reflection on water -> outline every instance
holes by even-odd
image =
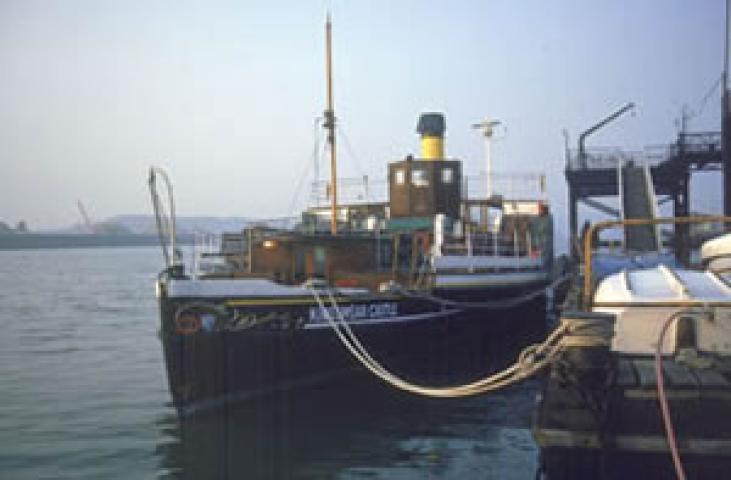
[[[536,450],[528,427],[533,401],[533,385],[525,384],[491,396],[454,400],[427,400],[374,387],[371,382],[359,382],[278,399],[274,404],[230,408],[178,424],[174,418],[167,418],[159,427],[177,435],[178,441],[160,446],[163,476],[170,478],[392,478],[489,478],[514,479],[533,478],[536,462]]]
[[[173,416],[159,425],[179,440],[161,446],[161,475],[166,478],[334,478],[343,479],[376,478],[420,479],[427,478],[453,479],[476,478],[516,479],[533,478],[537,453],[529,428],[536,383],[528,382],[491,395],[462,399],[428,399],[395,391],[372,378],[363,376],[340,384],[281,395],[267,401],[225,408],[178,423]],[[493,351],[505,354],[497,363],[503,364],[514,358],[520,343],[498,341]]]

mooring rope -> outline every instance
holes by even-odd
[[[576,325],[569,322],[563,322],[548,336],[544,342],[526,347],[519,355],[515,363],[501,371],[467,384],[442,387],[437,387],[415,384],[389,371],[379,362],[373,358],[354,333],[345,319],[331,290],[327,288],[326,292],[336,318],[331,315],[318,289],[312,288],[311,292],[329,324],[348,351],[369,371],[384,381],[399,389],[421,395],[442,398],[450,398],[470,396],[500,389],[528,378],[552,363],[563,348],[560,339]]]
[[[405,288],[397,284],[393,285],[395,291],[409,297],[430,301],[439,305],[469,309],[493,309],[497,310],[513,308],[528,302],[545,294],[546,290],[555,288],[573,277],[570,273],[561,276],[546,286],[516,297],[480,302],[462,301],[444,298],[428,293]]]

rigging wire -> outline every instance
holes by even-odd
[[[371,201],[371,196],[370,189],[366,185],[368,181],[368,175],[364,171],[358,157],[355,153],[349,138],[341,123],[338,133],[340,134],[340,138],[343,140],[342,144],[345,148],[356,169],[360,175],[364,182],[364,195],[367,201]]]
[[[722,85],[724,75],[722,72],[715,80],[698,102],[696,107],[694,110],[690,110],[685,106],[683,107],[682,116],[689,120],[700,115],[704,110],[707,105],[709,100],[718,88]]]
[[[724,76],[722,73],[714,82],[699,102],[699,106],[694,114],[694,116],[700,115],[706,106],[708,101],[717,88],[721,86]]]
[[[322,117],[316,117],[314,124],[314,140],[313,149],[310,158],[298,179],[294,189],[290,204],[289,213],[295,213],[295,206],[300,197],[303,185],[306,183],[305,181],[310,172],[311,168],[316,178],[318,175],[318,167],[324,151],[324,142],[321,142],[322,134],[319,129],[319,126],[322,120]],[[317,181],[317,177],[313,182]]]
[[[338,132],[343,140],[343,143],[359,174],[364,177],[367,176],[358,157],[355,153],[351,143],[347,135],[341,121],[339,127]]]

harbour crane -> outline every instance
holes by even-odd
[[[77,200],[77,207],[82,218],[82,226],[86,233],[95,233],[95,229],[85,208],[81,200]]]

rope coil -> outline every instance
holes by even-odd
[[[546,290],[552,289],[566,282],[571,278],[571,274],[566,274],[555,280],[546,286],[519,296],[506,299],[494,300],[479,302],[461,301],[448,299],[423,292],[407,289],[397,284],[392,285],[393,290],[408,297],[426,300],[444,306],[455,307],[467,309],[489,309],[500,310],[514,308],[535,299],[545,294]]]

